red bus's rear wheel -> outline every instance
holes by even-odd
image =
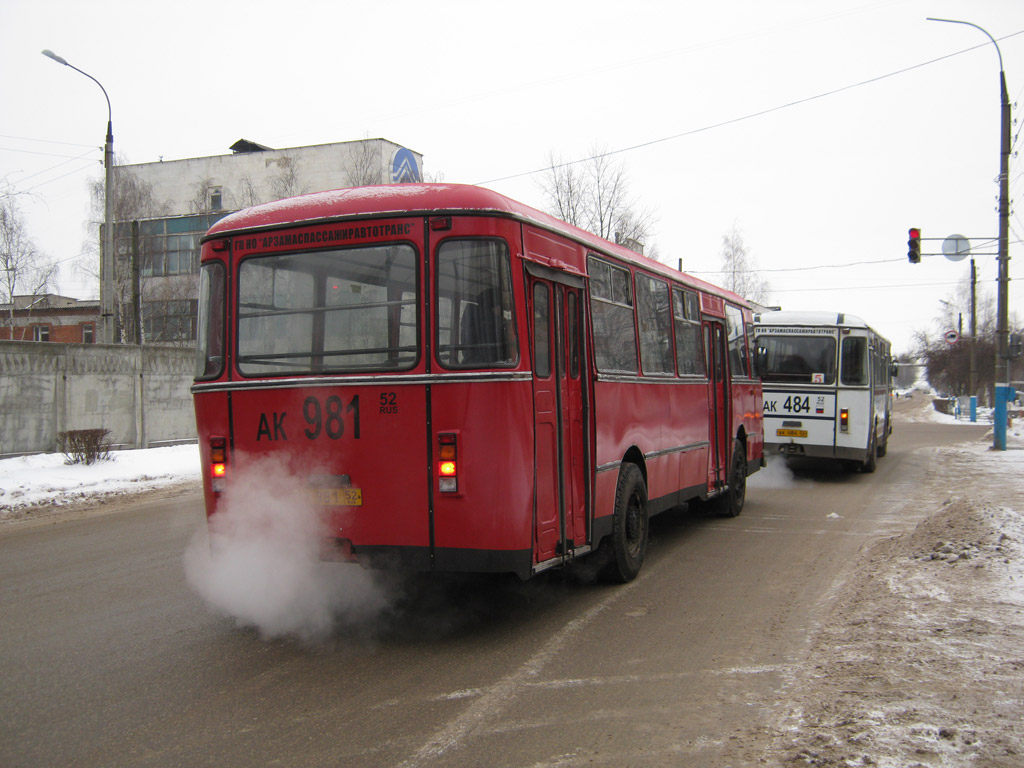
[[[643,563],[648,542],[649,522],[647,511],[647,490],[641,471],[635,464],[627,463],[622,465],[617,482],[612,534],[602,544],[607,561],[602,574],[607,580],[625,583],[636,577]]]
[[[747,465],[744,444],[739,440],[734,440],[733,449],[728,480],[728,489],[720,496],[713,500],[713,509],[719,515],[725,517],[735,517],[741,514],[745,499],[747,472]]]

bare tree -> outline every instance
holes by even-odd
[[[115,336],[123,342],[134,338],[132,317],[133,295],[133,284],[131,262],[131,221],[164,216],[171,210],[168,201],[159,201],[151,184],[141,180],[123,165],[115,165],[113,177],[114,257],[114,290]],[[87,242],[76,266],[79,272],[95,278],[98,285],[100,272],[100,228],[103,221],[105,188],[103,178],[91,181],[92,216],[89,229],[93,235]],[[145,238],[141,238],[139,244],[139,259],[144,262],[149,254]]]
[[[277,200],[292,197],[303,194],[306,190],[302,183],[298,173],[296,159],[290,156],[285,155],[273,161],[279,168],[278,173],[270,179],[270,190],[272,199]]]
[[[191,346],[195,345],[196,317],[195,297],[199,294],[199,276],[195,274],[179,275],[174,278],[155,278],[148,281],[144,287],[145,329],[145,343],[178,346]]]
[[[41,253],[28,233],[17,194],[4,182],[0,190],[0,276],[0,303],[7,305],[8,311],[4,314],[3,323],[11,328],[10,338],[14,338],[16,295],[36,296],[48,292],[57,274],[57,266]],[[27,302],[27,308],[31,311],[32,302]]]
[[[962,339],[950,346],[941,335],[937,338],[931,337],[924,333],[917,333],[916,340],[918,347],[918,357],[924,362],[926,380],[939,392],[946,395],[964,395],[977,394],[970,392],[970,356],[971,346],[968,340]],[[994,369],[996,346],[994,332],[980,332],[974,342],[975,361],[978,391],[992,392],[994,380]]]
[[[572,225],[582,228],[588,227],[589,219],[585,212],[587,195],[585,191],[585,184],[581,164],[574,162],[566,162],[549,151],[548,160],[548,170],[539,183],[547,199],[547,212]]]
[[[943,310],[934,319],[935,326],[940,335],[953,327],[965,335],[970,335],[971,295],[970,273],[964,275],[958,283],[956,289],[944,300],[940,300]],[[997,322],[997,307],[995,295],[982,284],[975,286],[975,331],[980,336],[995,333]]]
[[[213,203],[214,196],[218,192],[219,188],[211,178],[207,177],[199,180],[192,185],[193,197],[189,204],[192,213],[208,213],[216,210]]]
[[[974,338],[970,338],[970,277],[966,274],[948,300],[940,300],[942,307],[933,324],[937,331],[935,336],[919,330],[915,335],[917,353],[925,366],[925,374],[929,383],[941,393],[949,395],[987,395],[989,403],[993,394],[997,328],[997,314],[995,296],[982,286],[976,286],[976,321]],[[947,330],[963,331],[958,340],[951,345],[944,337]],[[974,353],[974,377],[976,388],[971,390],[971,355],[972,345]],[[1010,327],[1020,327],[1019,319],[1014,314],[1010,318]]]
[[[734,224],[732,230],[722,237],[722,249],[721,253],[723,278],[722,283],[724,287],[757,304],[766,305],[770,301],[771,293],[770,283],[758,274],[756,261],[751,255],[738,226]]]
[[[630,194],[627,174],[623,165],[613,161],[607,151],[598,148],[591,151],[589,157],[579,161],[565,162],[549,152],[548,170],[539,183],[547,199],[547,212],[569,223],[587,230],[601,237],[639,249],[651,233],[654,222],[653,214],[638,204]]]
[[[261,204],[264,200],[258,191],[256,184],[250,175],[246,175],[240,179],[239,188],[238,192],[233,197],[237,209],[245,208]]]
[[[368,137],[362,141],[358,143],[358,147],[350,155],[345,169],[348,185],[352,187],[379,185],[386,183],[380,149],[378,142],[371,141]]]

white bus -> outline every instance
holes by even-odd
[[[885,455],[891,429],[893,367],[890,342],[857,317],[842,313],[775,311],[754,316],[758,363],[763,382],[765,455],[822,457],[840,460],[849,468],[871,473],[876,469],[877,458]]]

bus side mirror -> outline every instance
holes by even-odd
[[[890,377],[894,379],[898,376],[899,365],[896,361],[892,361],[890,369]]]

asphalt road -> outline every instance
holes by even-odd
[[[118,512],[29,529],[0,530],[0,765],[10,768],[73,766],[424,766],[740,766],[757,764],[771,727],[785,711],[787,688],[806,666],[810,635],[865,544],[908,527],[926,512],[893,503],[912,495],[928,460],[922,446],[963,441],[982,428],[899,423],[875,475],[850,474],[819,465],[802,466],[788,487],[752,487],[740,518],[722,519],[684,510],[667,513],[654,520],[648,559],[639,578],[626,586],[588,584],[556,572],[523,584],[511,579],[444,580],[413,590],[376,618],[348,624],[314,646],[294,639],[268,640],[209,609],[186,582],[182,555],[203,520],[198,494],[138,503]]]

